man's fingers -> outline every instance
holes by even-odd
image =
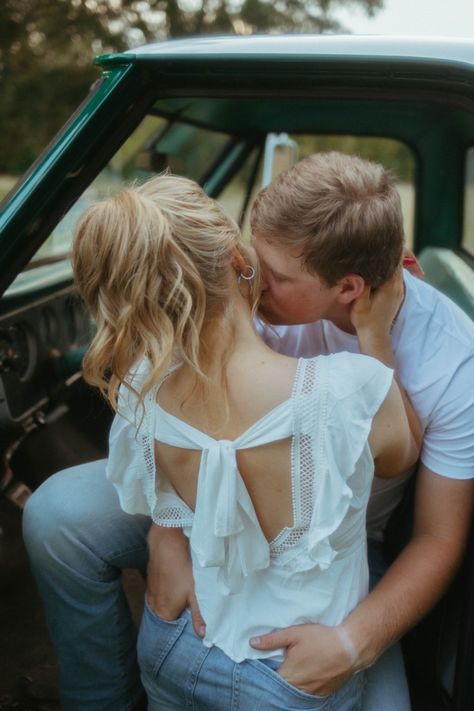
[[[206,628],[205,622],[201,614],[198,603],[196,597],[194,593],[189,595],[189,604],[191,615],[193,627],[197,635],[204,638]]]
[[[258,637],[253,637],[248,641],[253,648],[265,651],[269,650],[273,650],[289,646],[292,642],[291,633],[291,628],[274,631]]]
[[[365,305],[369,305],[371,300],[372,292],[372,290],[370,286],[366,284],[364,287],[363,291],[361,294],[358,299],[359,303]]]
[[[371,300],[372,296],[371,287],[366,284],[361,294],[356,298],[352,304],[352,313],[355,317],[360,314],[364,314],[366,312],[370,309]]]

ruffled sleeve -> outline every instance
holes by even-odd
[[[374,465],[368,442],[373,418],[387,395],[393,379],[393,371],[371,357],[347,353],[339,353],[320,359],[320,404],[318,421],[314,423],[315,492],[313,513],[308,536],[308,553],[313,562],[325,570],[341,551],[342,543],[352,545],[360,543],[355,537],[356,531],[365,525],[365,509],[370,493],[374,469]],[[338,530],[345,519],[350,508],[361,511],[359,516],[352,516],[345,536]],[[340,546],[334,546],[335,539],[339,539]]]
[[[373,462],[368,445],[368,441],[373,419],[387,395],[393,381],[393,371],[374,358],[360,354],[340,353],[328,357],[327,441],[326,446],[329,470],[338,471],[343,479],[350,484],[353,506],[359,505],[359,499],[367,494],[367,481],[371,485],[373,473]],[[360,474],[354,479],[358,464],[365,451],[371,463],[365,466],[364,474],[368,468],[367,477]]]
[[[173,488],[166,480],[159,480],[154,457],[155,403],[156,387],[147,393],[142,404],[138,405],[137,391],[139,391],[150,369],[146,361],[142,361],[133,373],[129,374],[127,381],[132,389],[123,384],[119,390],[118,409],[112,424],[109,436],[109,455],[105,473],[117,490],[121,507],[126,512],[132,514],[144,514],[152,517],[153,521],[163,526],[176,527],[186,527],[192,524],[192,512],[186,507]]]
[[[122,410],[115,415],[109,435],[109,454],[106,469],[106,475],[114,485],[118,494],[121,508],[126,512],[132,514],[143,514],[150,515],[150,508],[145,493],[144,484],[145,474],[142,464],[142,459],[135,425],[125,416]]]
[[[142,438],[138,435],[145,425],[145,405],[137,407],[138,400],[134,391],[122,384],[119,389],[118,408],[109,433],[109,454],[106,469],[106,474],[117,490],[121,507],[126,512],[132,514],[143,514],[150,515],[150,507],[146,492],[147,471],[143,461]],[[147,364],[143,361],[133,374],[129,375],[128,382],[133,388],[138,390],[147,374]]]

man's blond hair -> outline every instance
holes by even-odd
[[[404,241],[403,222],[400,199],[391,175],[382,165],[354,156],[335,152],[312,154],[280,175],[257,195],[251,214],[251,231],[283,246],[298,249],[307,270],[320,276],[331,287],[349,273],[360,274],[370,286],[377,287],[391,277],[400,263]]]

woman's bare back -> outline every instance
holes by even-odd
[[[201,431],[216,439],[233,441],[276,407],[290,399],[297,368],[298,360],[270,352],[266,348],[251,352],[240,349],[233,354],[227,366],[228,398],[228,417],[222,401],[222,390],[210,388],[206,401],[197,393],[192,393],[193,382],[191,372],[184,367],[177,370],[166,379],[159,391],[157,401],[163,409]],[[291,437],[258,447],[239,450],[237,454],[238,468],[252,501],[263,532],[269,541],[273,540],[283,528],[293,526],[293,513],[291,475]],[[194,510],[201,451],[182,449],[155,441],[155,456],[158,468],[165,475],[188,506]]]

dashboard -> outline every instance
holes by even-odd
[[[10,429],[15,429],[41,408],[46,407],[61,385],[67,384],[80,375],[82,358],[93,334],[93,324],[74,287],[70,285],[47,295],[8,310],[8,302],[3,305],[3,313],[0,317],[0,427],[3,435]]]

